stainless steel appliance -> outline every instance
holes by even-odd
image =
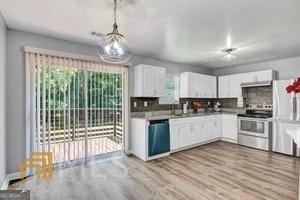
[[[252,105],[254,104],[248,105],[248,107],[245,114],[238,114],[238,144],[250,147],[266,150],[271,150],[271,146],[272,142],[271,138],[272,136],[272,124],[267,121],[267,117],[268,118],[272,117],[272,105]]]
[[[279,80],[273,82],[273,107],[274,105],[273,113],[273,117],[278,119],[281,118],[285,119],[285,118],[289,119],[291,112],[292,114],[291,108],[292,110],[290,103],[291,103],[289,94],[288,96],[285,90],[286,86],[292,82],[292,80]],[[293,144],[293,139],[286,133],[284,127],[283,129],[284,124],[276,122],[277,123],[273,123],[273,144],[272,151],[277,152],[289,155],[295,155],[296,153],[296,147],[294,143]]]
[[[168,120],[157,120],[153,121],[150,121],[148,139],[149,144],[148,145],[148,155],[149,157],[161,154],[170,152],[170,139],[169,124]]]

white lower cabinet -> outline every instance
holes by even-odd
[[[193,145],[193,135],[192,126],[184,126],[179,128],[179,148],[191,145],[192,143]]]
[[[190,119],[185,118],[181,120],[175,119],[170,119],[170,133],[171,151],[187,147],[193,145],[197,144],[206,143],[212,141],[221,137],[221,123],[220,114],[212,117],[195,117]]]
[[[237,115],[222,114],[222,139],[225,140],[232,142],[237,142]]]
[[[205,141],[206,133],[206,127],[204,123],[201,123],[193,125],[193,133],[194,143],[199,143]]]
[[[171,150],[174,150],[179,148],[179,127],[172,127],[174,128],[170,128],[170,146]]]
[[[218,120],[214,121],[211,121],[207,123],[207,134],[208,132],[207,136],[208,138],[206,139],[210,140],[218,138],[222,137],[221,136],[220,121]]]

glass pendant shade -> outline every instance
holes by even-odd
[[[236,59],[236,56],[232,55],[231,53],[227,53],[223,58],[224,61],[232,61]]]
[[[129,61],[131,57],[131,54],[130,49],[128,43],[125,38],[121,34],[112,32],[103,37],[99,42],[97,47],[99,56],[100,56],[102,60],[109,63],[122,64],[123,64]]]
[[[117,0],[114,0],[114,8],[113,12],[114,18],[113,31],[100,39],[100,40],[97,47],[98,53],[100,57],[104,62],[116,64],[124,64],[130,60],[131,56],[130,48],[129,47],[128,43],[124,37],[123,35],[118,32],[117,17],[117,13],[116,15],[117,9]]]

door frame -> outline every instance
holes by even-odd
[[[74,59],[79,59],[81,60],[103,62],[97,57],[89,56],[71,53],[60,51],[25,46],[22,48],[23,52],[23,64],[25,68],[25,121],[25,155],[24,159],[29,156],[34,149],[34,142],[36,130],[35,108],[35,104],[36,104],[34,95],[35,93],[35,73],[34,73],[36,65],[35,64],[27,53],[28,52],[42,54],[46,54],[54,56],[67,57]],[[128,126],[129,118],[129,105],[128,76],[128,65],[124,65],[122,75],[123,73],[123,120],[123,153],[129,153],[129,124]],[[26,170],[26,176],[31,174],[30,170]]]

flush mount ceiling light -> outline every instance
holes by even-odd
[[[232,61],[236,59],[236,58],[238,58],[231,53],[237,49],[235,48],[227,48],[221,51],[226,53],[226,54],[222,59],[222,60],[227,61]]]
[[[128,43],[122,34],[120,34],[118,30],[117,19],[117,13],[116,15],[117,9],[117,0],[114,0],[114,7],[113,11],[114,21],[113,28],[112,32],[107,34],[103,37],[100,40],[97,47],[98,53],[100,57],[104,62],[118,64],[123,64],[129,61],[131,57],[131,54],[130,49]]]

